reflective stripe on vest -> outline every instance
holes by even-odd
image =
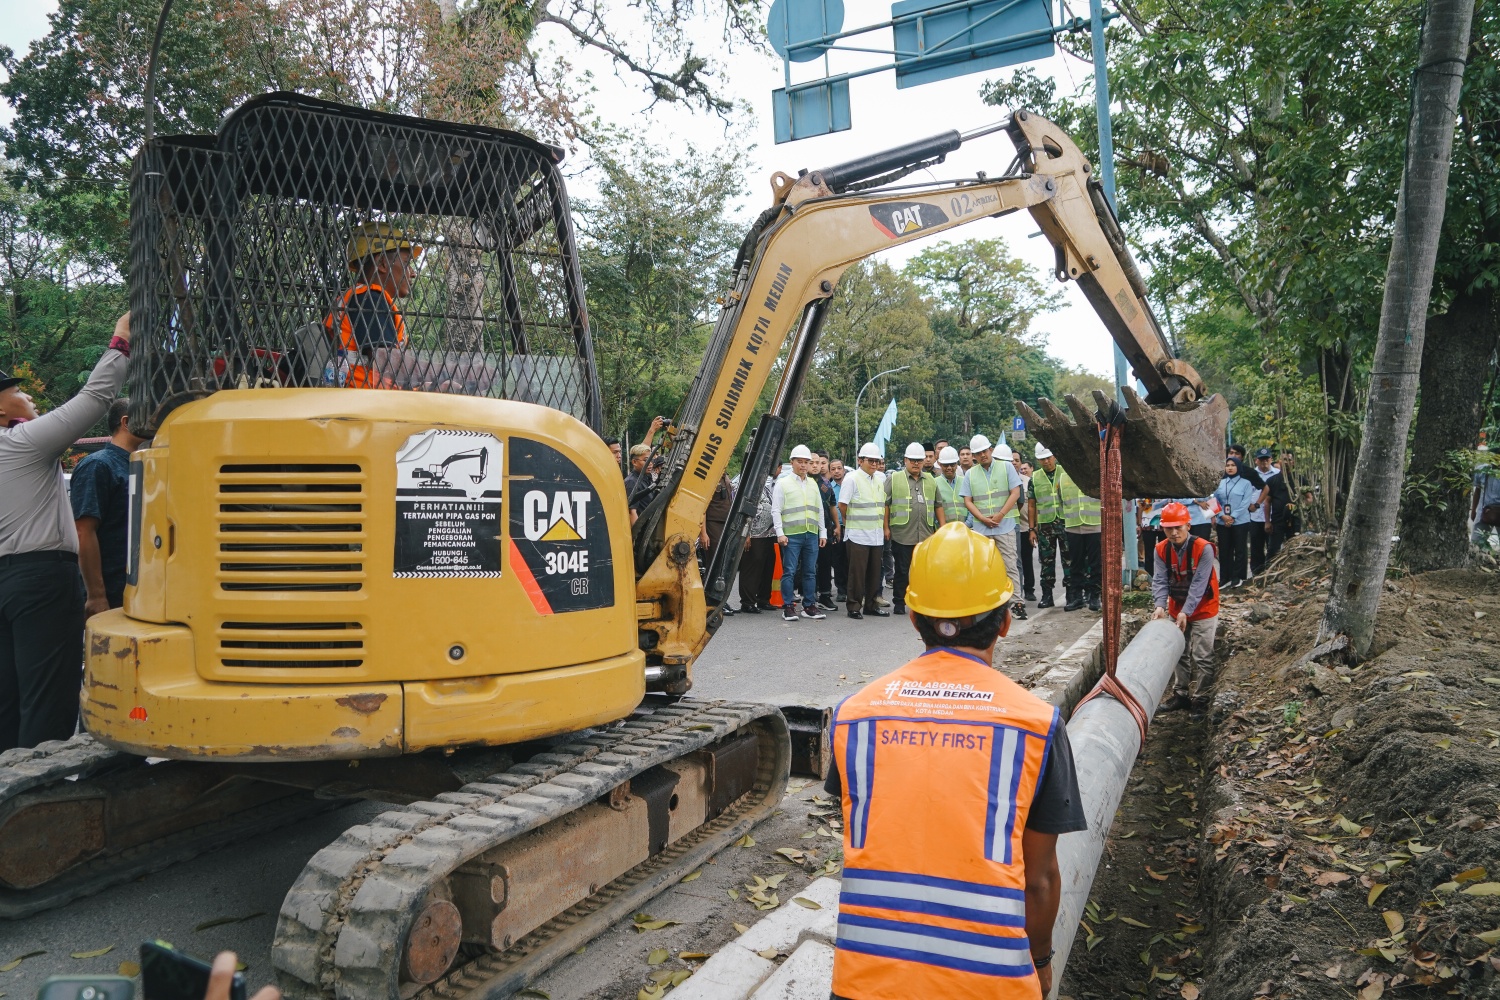
[[[1156,544],[1156,558],[1164,561],[1168,569],[1169,612],[1174,618],[1185,603],[1198,562],[1206,552],[1211,552],[1211,543],[1196,536],[1190,536],[1190,551],[1183,561],[1179,561],[1178,550],[1168,539]],[[1219,615],[1219,591],[1217,569],[1216,565],[1211,573],[1209,584],[1197,607],[1189,617],[1189,621],[1199,621]]]
[[[1064,470],[1059,475],[1058,486],[1064,520],[1066,528],[1075,528],[1085,526],[1098,526],[1101,522],[1099,501],[1082,493]]]
[[[821,507],[821,496],[816,484],[810,477],[798,478],[794,473],[780,477],[779,483],[782,489],[782,502],[781,517],[783,535],[790,536],[808,533],[818,533]]]
[[[976,462],[967,472],[971,497],[979,511],[986,517],[995,517],[1008,498],[1010,490],[1020,483],[1011,483],[1009,462],[991,461],[990,470],[1000,469],[1001,475],[993,476]],[[1002,520],[1014,523],[1017,510],[1013,507]]]
[[[1058,712],[969,654],[936,648],[845,700],[835,712],[832,747],[842,775],[845,852],[832,991],[841,996],[888,999],[982,996],[1005,1000],[1038,995],[1025,929],[1025,869],[1020,844],[1059,717]],[[939,706],[942,716],[917,714]]]
[[[354,295],[378,290],[384,297],[391,310],[398,345],[403,345],[405,341],[404,318],[392,295],[378,284],[358,284],[346,291],[336,312],[329,315],[323,323],[330,336],[336,336],[343,352],[351,359],[360,358],[361,350],[353,333],[352,326],[348,313],[348,303]],[[366,366],[355,361],[350,361],[345,386],[350,387],[389,387],[389,381],[373,374]],[[335,316],[339,318],[339,329],[335,334],[334,325]]]
[[[910,518],[912,499],[909,475],[903,470],[891,478],[890,485],[890,523],[892,527],[905,526]],[[935,528],[937,488],[931,475],[923,473],[920,480],[922,494],[926,501],[924,521],[928,528]]]
[[[1050,523],[1062,516],[1062,506],[1058,489],[1058,480],[1062,473],[1055,472],[1049,476],[1043,468],[1039,467],[1033,471],[1032,482],[1032,496],[1036,503],[1038,525]]]
[[[962,499],[958,494],[959,483],[956,476],[952,483],[944,476],[935,477],[938,498],[940,502],[947,522],[967,522],[968,513]]]
[[[867,530],[882,531],[884,522],[885,490],[883,484],[875,480],[861,469],[854,473],[855,478],[853,495],[848,505],[847,529],[852,530]]]

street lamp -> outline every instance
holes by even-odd
[[[857,394],[854,418],[856,440],[855,447],[856,463],[859,449],[861,445],[859,430],[859,407],[864,391],[876,380],[886,375],[909,369],[909,365],[899,367],[880,372],[868,380]]]

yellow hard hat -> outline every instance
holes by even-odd
[[[351,266],[361,259],[375,254],[393,250],[406,249],[411,250],[414,257],[420,256],[423,248],[412,243],[407,237],[403,230],[384,222],[366,222],[356,227],[351,234],[347,247],[347,261]]]
[[[955,619],[979,615],[1009,603],[1014,595],[1009,574],[994,540],[972,530],[961,522],[953,521],[942,526],[930,537],[918,545],[913,553],[906,596],[906,606],[920,614],[935,618]]]

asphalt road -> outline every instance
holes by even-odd
[[[270,836],[206,856],[23,921],[0,922],[0,968],[27,952],[43,951],[0,975],[0,997],[34,997],[48,975],[115,973],[122,961],[134,961],[140,941],[160,937],[202,957],[233,948],[247,965],[251,987],[271,980],[270,947],[281,899],[308,858],[345,828],[382,811],[377,803],[346,807]],[[815,876],[821,863],[838,855],[837,839],[817,834],[824,821],[807,813],[820,789],[814,784],[795,789],[778,814],[755,829],[756,848],[722,851],[700,878],[667,891],[649,906],[654,916],[682,921],[664,930],[639,934],[626,925],[614,928],[536,984],[555,1000],[597,1000],[633,996],[650,970],[644,958],[654,948],[710,952],[735,934],[734,923],[752,924],[758,914],[748,903],[731,899],[727,891],[758,875],[786,874],[780,898],[783,903]],[[922,651],[911,623],[898,618],[850,620],[839,611],[821,622],[784,623],[778,613],[729,618],[696,666],[694,696],[793,704],[831,704]],[[1014,676],[1069,646],[1099,617],[1094,613],[1032,612],[1029,622],[1018,623],[1002,647],[1005,669]],[[773,852],[782,845],[808,851],[803,863],[796,866]],[[72,958],[108,947],[113,949],[97,957]]]

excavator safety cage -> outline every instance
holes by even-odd
[[[295,94],[278,93],[252,99],[228,117],[216,136],[163,136],[152,140],[136,155],[131,178],[132,427],[156,428],[175,405],[223,389],[340,386],[351,363],[371,368],[374,386],[529,401],[567,412],[599,431],[601,408],[583,288],[567,196],[558,167],[563,151],[516,132],[351,109]],[[362,280],[348,262],[351,241],[362,231],[393,235],[420,248],[408,296],[396,298],[405,343],[350,358],[339,335],[345,294]]]

